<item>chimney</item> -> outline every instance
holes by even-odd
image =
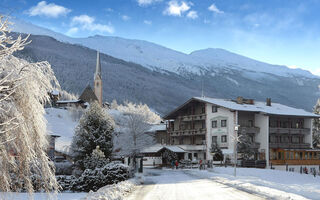
[[[238,98],[237,96],[236,102],[239,104],[243,104],[243,98],[244,97],[240,96]]]
[[[271,106],[271,98],[267,98],[266,101],[266,106]]]

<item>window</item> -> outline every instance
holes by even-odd
[[[212,113],[214,113],[218,111],[218,110],[217,106],[212,106]]]
[[[292,136],[292,143],[299,143],[299,141],[300,141],[298,136]]]
[[[202,121],[202,128],[205,129],[206,127],[205,121]]]
[[[215,120],[216,121],[212,121],[212,128],[216,128],[217,126],[217,121]]]
[[[226,127],[227,125],[227,120],[221,120],[221,127]]]
[[[227,141],[227,137],[228,136],[225,135],[221,136],[221,141],[222,143],[226,143]]]
[[[217,144],[217,136],[212,136],[212,142],[213,144]]]
[[[194,153],[194,158],[197,159],[198,158],[198,154],[196,153]]]
[[[205,113],[205,107],[203,105],[202,110],[202,114]]]
[[[163,137],[161,140],[161,144],[165,144],[165,139]]]
[[[253,120],[249,120],[248,123],[249,127],[253,127],[254,125],[253,124]]]

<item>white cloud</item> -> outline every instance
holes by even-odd
[[[198,16],[197,11],[192,11],[194,10],[190,11],[189,11],[187,15],[188,18],[194,19],[198,18]]]
[[[95,18],[87,15],[79,15],[81,16],[76,16],[72,18],[72,23],[70,24],[74,27],[71,28],[73,28],[77,25],[79,25],[81,30],[96,31],[101,32],[106,33],[104,32],[110,33],[114,33],[114,29],[112,25],[110,23],[107,25],[103,24],[95,23]]]
[[[137,1],[140,7],[141,6],[147,6],[156,2],[160,2],[163,0],[137,0]]]
[[[71,10],[62,6],[51,3],[47,4],[47,2],[46,1],[42,1],[37,4],[37,5],[32,7],[28,10],[26,12],[28,15],[33,16],[43,16],[56,18],[60,16],[64,16],[68,14]]]
[[[224,12],[218,9],[215,4],[211,4],[208,8],[208,10],[219,14],[223,14]]]
[[[168,2],[168,6],[163,12],[163,14],[173,16],[181,16],[182,14],[190,9],[190,7],[189,3],[187,3],[183,1],[179,3],[177,1],[173,0]]]
[[[127,21],[130,20],[130,17],[126,15],[122,15],[121,17],[123,21]]]
[[[143,24],[152,25],[152,21],[148,20],[144,20],[143,22],[145,23]]]

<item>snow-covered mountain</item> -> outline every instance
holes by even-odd
[[[262,101],[267,97],[271,97],[272,101],[311,111],[320,94],[319,88],[320,78],[304,70],[295,70],[282,66],[272,65],[253,60],[221,49],[210,49],[195,51],[189,55],[179,52],[145,41],[124,39],[115,37],[95,36],[87,38],[72,38],[19,21],[16,25],[15,31],[31,33],[32,42],[22,51],[16,52],[16,56],[33,61],[49,61],[62,87],[67,91],[80,94],[87,84],[92,83],[96,59],[96,49],[102,51],[101,56],[103,87],[103,99],[110,102],[115,98],[119,103],[126,100],[145,103],[159,113],[164,114],[193,96],[200,96],[202,87],[205,96],[220,98],[234,98],[241,96]],[[50,37],[42,35],[50,35]]]
[[[254,72],[271,74],[284,77],[301,76],[311,78],[319,78],[308,71],[300,69],[292,69],[285,66],[273,65],[254,60],[222,49],[216,49],[212,48],[195,51],[190,54],[187,54],[170,49],[157,44],[141,40],[136,40],[107,36],[100,36],[98,35],[86,38],[72,38],[64,35],[23,21],[18,19],[14,19],[13,31],[17,32],[28,33],[36,35],[45,35],[50,36],[60,41],[75,44],[80,44],[86,47],[97,50],[114,57],[127,61],[136,63],[148,68],[173,72],[181,74],[190,73],[200,74],[213,72],[222,68],[225,69],[237,69]]]

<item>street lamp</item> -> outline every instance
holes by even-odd
[[[238,132],[240,125],[235,125],[234,130],[235,130],[234,145],[234,160],[235,158],[234,167],[234,175],[236,178],[236,174],[237,158],[237,150],[238,136]]]

